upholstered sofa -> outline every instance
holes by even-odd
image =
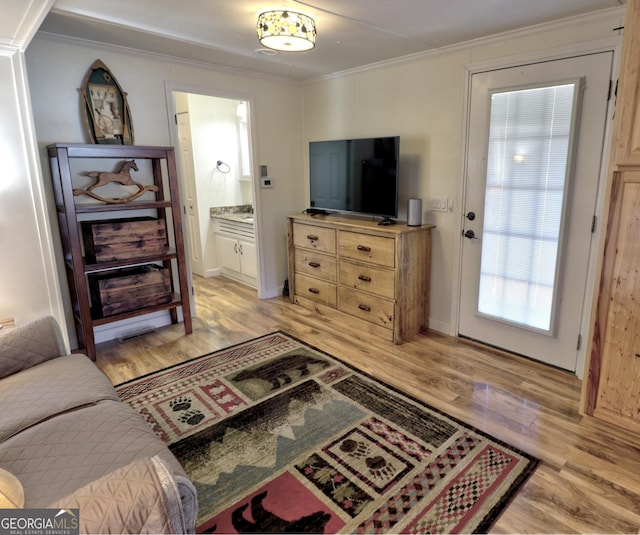
[[[195,489],[180,465],[165,444],[157,437],[139,414],[120,400],[107,377],[83,354],[66,354],[58,325],[53,318],[46,317],[29,324],[11,329],[0,335],[0,468],[14,475],[23,486],[25,508],[79,508],[81,533],[194,532],[197,513],[197,498]]]

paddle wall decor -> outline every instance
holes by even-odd
[[[104,63],[100,60],[96,60],[87,71],[80,89],[85,126],[92,143],[101,144],[134,145],[134,134],[131,114],[127,100],[127,94],[122,89],[116,79]]]

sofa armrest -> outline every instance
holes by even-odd
[[[79,509],[81,533],[193,533],[195,529],[197,510],[185,511],[183,505],[185,487],[180,488],[167,466],[158,456],[135,461],[126,466],[116,470],[81,488],[65,498],[60,499],[49,505],[50,508]],[[187,480],[190,490],[188,500],[197,500],[194,486]]]
[[[36,365],[42,362],[64,355],[66,351],[61,333],[56,321],[53,317],[47,316],[12,329],[0,336],[0,378],[6,377],[13,374]]]

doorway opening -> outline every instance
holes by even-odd
[[[193,277],[228,276],[258,290],[259,269],[256,251],[256,212],[254,174],[251,133],[250,101],[244,98],[202,94],[173,88],[171,95],[175,111],[175,142],[181,192],[188,264],[193,286]]]

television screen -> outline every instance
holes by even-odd
[[[398,217],[398,205],[399,137],[384,137],[310,142],[309,148],[310,168],[310,205],[312,209],[356,213],[386,217]]]

